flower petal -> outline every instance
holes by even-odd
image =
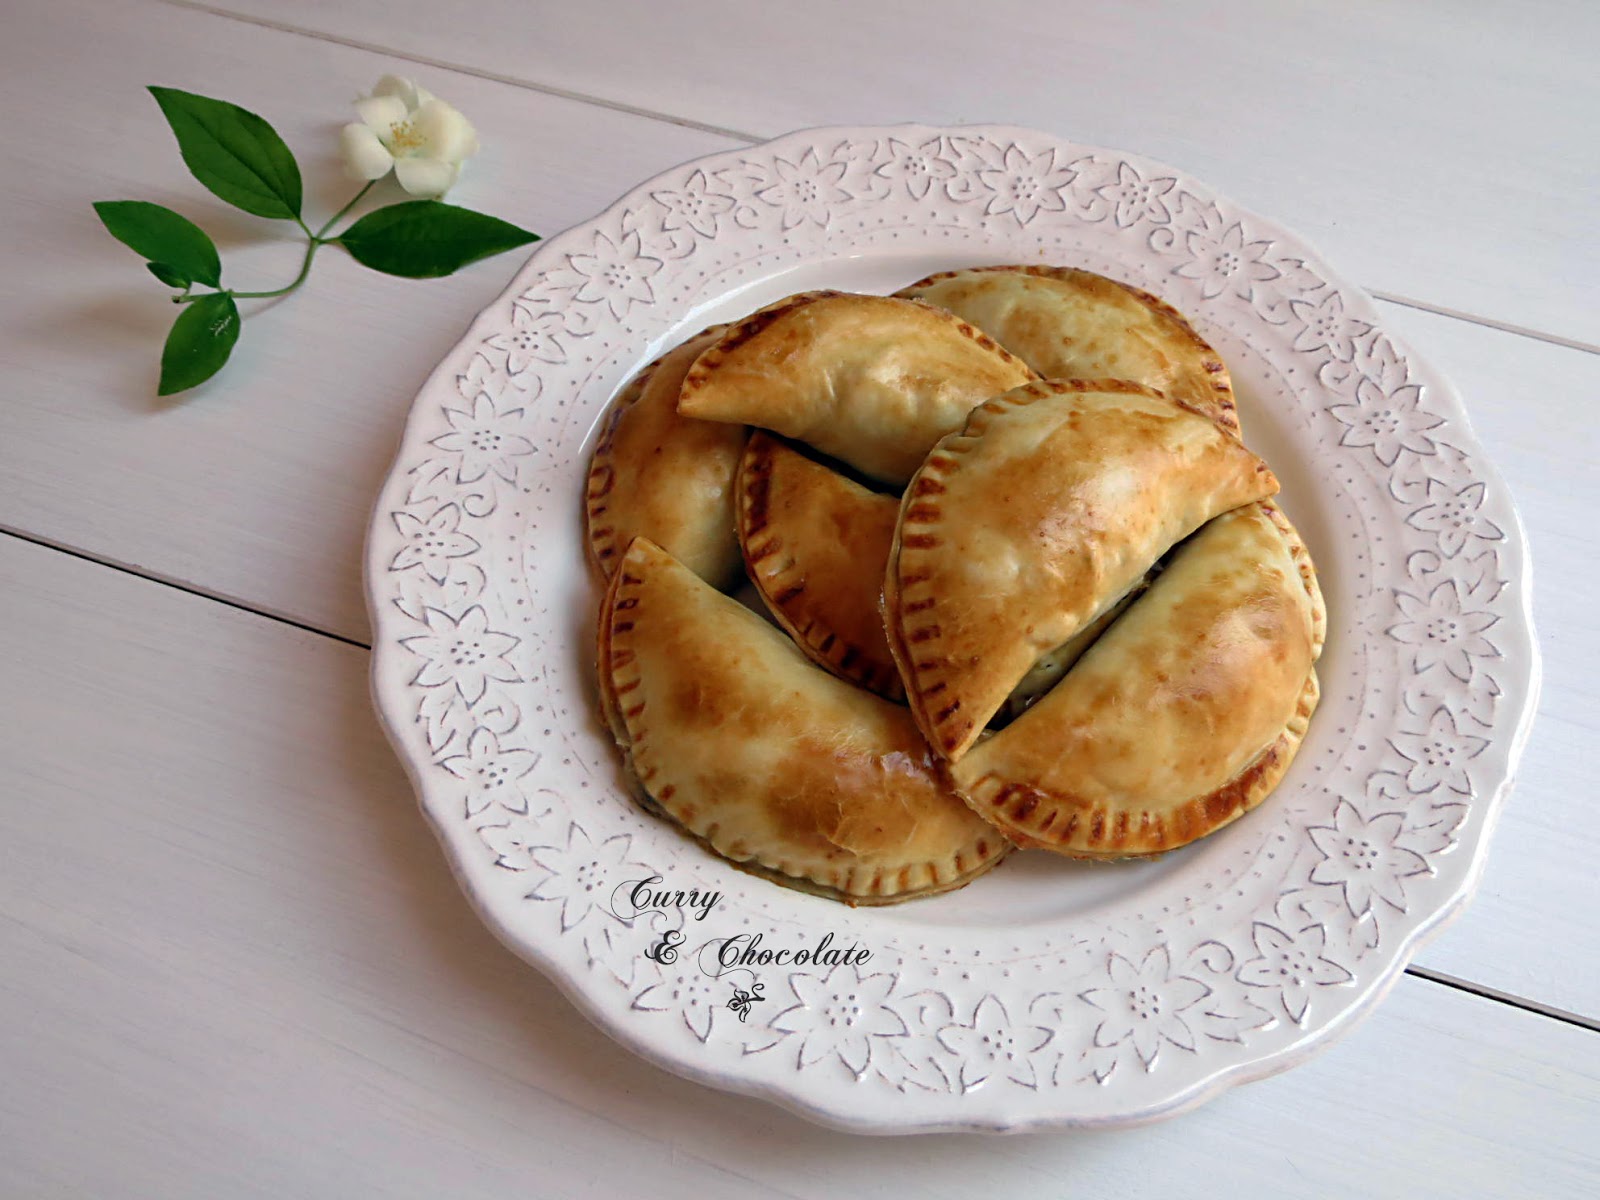
[[[871,1038],[866,1034],[851,1031],[841,1036],[835,1048],[839,1058],[858,1079],[863,1075],[871,1059]]]
[[[976,1031],[991,1032],[1000,1032],[1006,1030],[1010,1024],[1009,1018],[1001,1002],[992,994],[988,994],[980,1001],[974,1012],[972,1028]]]
[[[1252,938],[1259,955],[1269,956],[1275,952],[1280,952],[1293,945],[1294,939],[1282,930],[1262,922],[1254,922],[1252,930]]]
[[[1165,945],[1160,945],[1148,951],[1138,967],[1138,977],[1141,982],[1158,987],[1167,980],[1171,972],[1170,953]]]
[[[1134,1032],[1135,1024],[1131,1017],[1119,1013],[1113,1016],[1109,1016],[1097,1027],[1093,1039],[1093,1044],[1098,1047],[1107,1048],[1117,1046]]]
[[[874,1036],[903,1036],[908,1034],[909,1030],[903,1018],[893,1009],[885,1005],[880,1005],[874,1008],[864,1008],[860,1029],[864,1034]]]
[[[936,1035],[940,1043],[951,1053],[963,1059],[969,1059],[979,1052],[980,1036],[974,1028],[961,1025],[955,1025],[939,1030]]]
[[[797,972],[790,976],[789,983],[790,989],[798,1002],[797,1009],[814,1011],[823,1007],[826,999],[825,992],[833,973],[822,979]],[[808,1017],[804,1025],[794,1027],[797,1031],[814,1023],[814,1019]],[[775,1019],[773,1023],[775,1028],[791,1028],[788,1026],[778,1025]],[[797,1010],[791,1009],[786,1011],[784,1015]]]
[[[400,549],[392,559],[389,570],[394,571],[406,570],[425,561],[423,551],[415,545],[406,545]]]
[[[412,118],[412,127],[428,151],[428,157],[457,165],[476,150],[476,137],[474,129],[464,116],[451,106],[439,100],[431,100],[418,108]]]
[[[1173,1044],[1187,1051],[1196,1051],[1196,1042],[1193,1032],[1185,1021],[1176,1014],[1169,1014],[1161,1022],[1159,1028],[1160,1035]]]
[[[345,125],[341,132],[341,151],[347,173],[355,179],[369,181],[382,178],[394,166],[394,159],[375,133],[366,125],[357,122]]]
[[[1278,977],[1276,960],[1270,960],[1264,957],[1250,960],[1241,965],[1236,974],[1239,981],[1249,986],[1265,987],[1274,985]]]
[[[1303,985],[1286,985],[1282,990],[1280,996],[1285,1013],[1297,1025],[1303,1024],[1309,1003],[1309,990]]]
[[[1153,1069],[1160,1050],[1161,1035],[1153,1023],[1146,1022],[1134,1026],[1132,1034],[1133,1043],[1137,1056],[1147,1072]]]
[[[1321,885],[1340,885],[1346,881],[1346,868],[1342,867],[1336,859],[1329,855],[1314,867],[1309,876],[1311,882]]]
[[[456,164],[429,158],[403,158],[395,162],[396,179],[404,190],[414,196],[425,198],[435,198],[444,194],[456,180],[459,170]]]
[[[393,126],[406,120],[409,113],[403,100],[394,96],[375,96],[356,101],[354,106],[362,122],[370,128],[381,138],[387,138],[391,133]]]
[[[1108,974],[1113,984],[1122,989],[1130,989],[1138,985],[1140,978],[1139,971],[1132,962],[1120,954],[1112,952],[1108,964]]]
[[[1212,993],[1210,987],[1198,980],[1185,976],[1178,976],[1167,981],[1165,985],[1165,995],[1169,1007],[1174,1013],[1183,1011],[1204,999]]]
[[[831,1040],[808,1029],[798,1030],[802,1035],[802,1040],[797,1052],[797,1061],[802,1068],[811,1066],[825,1056],[834,1047]]]
[[[416,108],[420,102],[421,90],[408,78],[386,73],[378,80],[371,93],[371,97],[390,97],[399,99],[408,110]]]
[[[1401,875],[1392,871],[1374,877],[1371,881],[1371,893],[1400,912],[1406,912],[1408,908]],[[1334,982],[1316,977],[1316,969],[1314,964],[1313,969],[1313,977],[1317,983]]]

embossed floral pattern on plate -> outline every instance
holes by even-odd
[[[494,929],[618,1039],[682,1075],[768,1097],[830,1124],[881,1132],[1122,1123],[1160,1116],[1305,1057],[1347,1015],[1371,1007],[1417,947],[1470,893],[1532,709],[1538,678],[1528,613],[1526,552],[1509,498],[1473,440],[1455,393],[1384,330],[1378,311],[1291,235],[1158,163],[1021,129],[900,127],[809,131],[687,164],[646,183],[599,217],[545,243],[422,389],[374,517],[367,558],[377,705],[463,884]],[[804,285],[895,287],[931,270],[979,262],[1060,262],[1087,266],[1156,292],[1194,317],[1232,363],[1246,403],[1247,436],[1276,436],[1299,467],[1285,499],[1317,555],[1331,605],[1322,706],[1295,770],[1263,809],[1164,865],[1130,868],[1104,901],[1071,903],[1076,889],[1111,885],[1063,866],[1060,885],[1012,887],[1004,867],[971,892],[1020,906],[1014,920],[952,921],[960,895],[924,903],[932,917],[842,908],[736,874],[631,805],[609,739],[594,717],[589,657],[596,588],[583,559],[577,503],[591,428],[619,383],[664,344]],[[643,954],[662,934],[649,915],[617,917],[605,889],[639,871],[722,889],[721,932],[783,938],[826,925],[874,949],[870,962],[761,973],[764,995]]]

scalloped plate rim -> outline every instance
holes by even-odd
[[[374,636],[368,684],[380,722],[473,910],[507,947],[550,979],[583,1014],[626,1049],[680,1077],[724,1091],[766,1099],[804,1118],[843,1131],[881,1135],[967,1131],[1014,1133],[1050,1128],[1109,1128],[1143,1124],[1188,1111],[1236,1085],[1275,1075],[1309,1058],[1364,1020],[1395,986],[1417,952],[1461,914],[1480,884],[1496,824],[1515,780],[1516,767],[1532,727],[1542,680],[1542,663],[1533,625],[1531,568],[1526,531],[1500,474],[1487,457],[1476,460],[1475,475],[1504,497],[1506,574],[1515,581],[1517,623],[1505,659],[1523,665],[1512,673],[1525,685],[1506,753],[1506,770],[1490,794],[1471,799],[1484,810],[1484,826],[1470,854],[1470,866],[1447,900],[1403,936],[1356,1001],[1285,1048],[1218,1067],[1163,1102],[1108,1116],[1084,1117],[1061,1111],[1014,1112],[909,1122],[883,1116],[879,1107],[848,1104],[849,1089],[833,1088],[828,1100],[810,1099],[787,1086],[696,1061],[662,1046],[645,1023],[617,1021],[552,952],[502,918],[474,877],[493,868],[466,856],[471,844],[430,795],[424,768],[409,752],[400,728],[415,719],[401,709],[386,672],[382,633],[395,621],[378,589],[394,537],[385,524],[391,490],[422,423],[422,400],[450,388],[460,349],[493,326],[562,240],[624,211],[662,180],[757,151],[793,145],[817,146],[854,137],[917,138],[960,136],[1037,139],[1146,166],[1206,188],[1187,173],[1137,154],[1075,142],[1044,131],[995,122],[936,127],[912,122],[871,126],[817,126],[687,160],[640,183],[598,213],[539,243],[502,292],[473,317],[461,339],[424,381],[409,409],[397,449],[373,504],[362,554],[365,598]],[[1207,188],[1207,192],[1257,228],[1292,245],[1317,264],[1325,282],[1383,328],[1371,296],[1326,266],[1326,258],[1305,238]],[[1408,352],[1410,362],[1426,367],[1438,408],[1477,445],[1460,392],[1443,374]],[[980,1101],[981,1091],[959,1095],[959,1101]]]

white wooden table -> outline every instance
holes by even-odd
[[[764,6],[728,2],[426,5],[415,0],[10,0],[0,41],[3,392],[0,411],[0,1197],[671,1196],[1013,1195],[1584,1196],[1600,1195],[1600,815],[1590,744],[1600,730],[1596,398],[1600,393],[1599,10],[1586,3],[1040,4],[1036,0]],[[1375,1015],[1312,1063],[1156,1127],[1115,1133],[873,1140],[826,1132],[774,1108],[682,1083],[618,1049],[483,930],[454,885],[370,712],[358,554],[365,519],[415,388],[518,265],[513,255],[425,285],[373,275],[330,252],[305,291],[250,318],[235,361],[215,386],[172,403],[153,399],[158,343],[173,311],[135,261],[100,231],[89,202],[126,196],[173,204],[218,234],[240,285],[269,287],[293,273],[299,250],[189,181],[143,85],[160,83],[231,99],[270,116],[305,162],[311,206],[328,213],[346,190],[333,157],[347,102],[387,70],[416,76],[475,120],[487,148],[453,198],[549,234],[594,212],[632,184],[683,159],[808,124],[1010,120],[1169,161],[1303,234],[1382,301],[1387,322],[1454,378],[1521,508],[1533,545],[1545,680],[1541,713],[1476,902],[1421,958]]]

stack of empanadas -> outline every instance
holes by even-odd
[[[850,903],[889,903],[961,887],[1020,845],[1083,858],[1135,858],[1165,852],[1213,831],[1260,803],[1288,769],[1314,708],[1325,618],[1313,568],[1301,539],[1271,500],[1278,480],[1241,439],[1228,371],[1182,316],[1150,295],[1078,269],[993,267],[934,275],[891,297],[811,291],[685,341],[625,386],[604,422],[589,474],[588,533],[595,560],[609,580],[598,621],[602,707],[649,807],[746,870]],[[772,621],[728,594],[749,579]]]

